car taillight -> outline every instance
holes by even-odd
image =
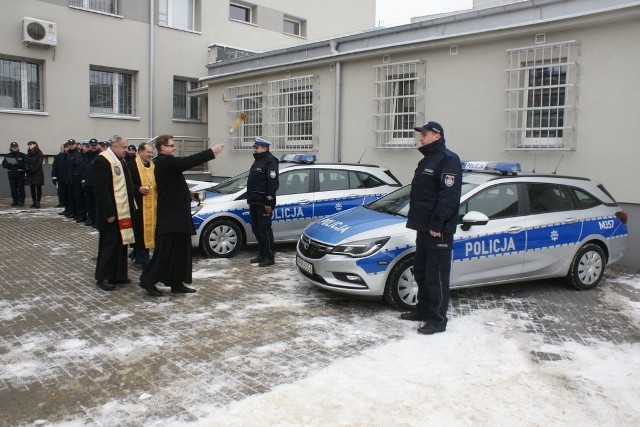
[[[617,211],[615,214],[616,217],[624,224],[628,223],[627,222],[628,216],[626,212],[622,211]]]

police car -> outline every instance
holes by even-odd
[[[589,179],[554,175],[522,174],[518,163],[463,162],[463,183],[457,230],[454,239],[451,288],[472,287],[546,278],[566,277],[571,285],[579,289],[593,289],[603,277],[605,266],[621,259],[627,247],[627,215],[603,186]],[[317,286],[342,293],[366,296],[383,296],[394,308],[410,310],[417,303],[417,287],[413,274],[413,256],[415,249],[415,231],[406,228],[410,189],[410,184],[366,206],[339,213],[311,224],[304,231],[298,243],[296,262],[299,273]]]
[[[277,203],[272,214],[272,226],[275,242],[296,242],[306,226],[317,219],[369,203],[402,186],[388,168],[370,165],[335,163],[316,163],[316,156],[311,154],[284,154],[279,162],[279,188],[276,194]],[[192,238],[192,246],[200,248],[206,255],[214,257],[232,257],[246,244],[257,244],[251,229],[249,207],[246,201],[246,187],[249,170],[217,184],[212,184],[205,190],[197,191],[198,202],[192,202],[191,215],[197,233]]]

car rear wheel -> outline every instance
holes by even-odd
[[[393,307],[402,311],[409,311],[413,309],[417,303],[417,297],[418,289],[413,272],[413,257],[407,257],[398,263],[393,269],[387,281],[384,293],[385,300]]]
[[[243,240],[243,233],[241,227],[236,223],[227,219],[214,219],[205,228],[202,234],[200,242],[200,248],[206,255],[211,257],[228,258],[235,256],[241,248]]]
[[[580,290],[587,290],[595,288],[603,277],[606,263],[604,252],[600,246],[592,243],[588,243],[579,249],[572,261],[567,279],[572,286]]]

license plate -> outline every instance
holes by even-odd
[[[313,275],[313,265],[310,263],[298,257],[296,257],[296,263],[299,268],[311,275]]]

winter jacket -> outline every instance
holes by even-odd
[[[253,154],[255,160],[250,169],[247,184],[247,202],[251,205],[261,205],[276,206],[276,192],[279,186],[278,169],[278,160],[268,151],[260,153]]]

